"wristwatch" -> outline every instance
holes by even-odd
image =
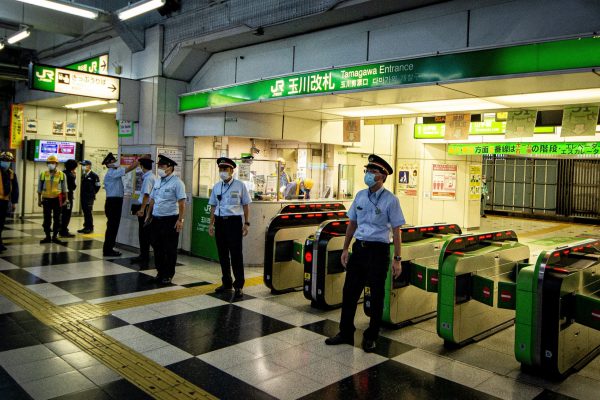
[[[402,259],[402,257],[400,256],[394,256],[394,261],[401,261]]]
[[[250,223],[249,222],[245,222],[244,225],[249,226],[250,226]]]

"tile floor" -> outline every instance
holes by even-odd
[[[246,287],[244,299],[233,301],[228,295],[207,294],[122,310],[87,321],[122,343],[220,398],[244,399],[402,399],[440,398],[457,399],[597,399],[600,392],[600,356],[561,382],[549,381],[522,372],[513,354],[514,327],[509,328],[478,342],[456,350],[446,350],[435,331],[435,320],[431,319],[396,330],[384,329],[375,353],[367,354],[357,347],[345,345],[332,347],[324,345],[325,337],[336,333],[340,310],[313,310],[300,292],[273,296],[265,286]],[[220,269],[217,263],[180,255],[176,278],[168,287],[157,286],[151,279],[155,271],[140,271],[129,261],[135,254],[128,252],[118,259],[102,259],[100,236],[78,236],[63,246],[53,244],[39,245],[41,219],[31,219],[23,223],[12,221],[4,233],[9,249],[0,255],[0,272],[58,305],[88,302],[94,304],[220,282]],[[147,395],[4,297],[0,298],[0,399],[148,399]],[[600,227],[493,217],[482,220],[482,230],[514,229],[535,252],[548,245],[583,234],[600,234]],[[363,330],[369,322],[361,310],[357,312],[357,329]],[[248,268],[247,277],[262,276],[261,269]],[[552,233],[535,234],[541,228]],[[72,224],[78,227],[80,219],[74,218]]]

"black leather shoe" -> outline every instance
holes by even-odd
[[[75,235],[68,232],[64,233],[60,233],[59,236],[63,238],[71,238],[75,237]]]
[[[80,229],[82,230],[78,230],[77,232],[83,234],[89,234],[93,232],[93,230],[89,229]]]
[[[3,251],[7,250],[7,247],[5,245],[1,244],[0,245],[0,252]]]
[[[135,257],[130,260],[131,265],[132,264],[136,264],[140,263],[145,260],[144,259],[140,257]]]
[[[368,353],[374,352],[376,348],[376,341],[371,339],[363,338],[362,344],[361,345],[364,351]]]
[[[40,244],[51,243],[52,241],[52,240],[49,236],[47,237],[43,238],[45,239],[40,240]]]
[[[116,257],[121,256],[122,253],[121,252],[112,250],[113,251],[104,252],[103,255],[105,257]]]
[[[325,342],[328,345],[335,345],[348,344],[352,346],[354,345],[354,341],[353,340],[341,335],[339,332],[337,335],[326,339]]]
[[[235,291],[234,298],[237,299],[243,298],[243,290],[241,289],[235,289]]]
[[[57,238],[59,237],[53,237],[51,241],[53,242],[51,243],[54,243],[62,245],[66,244],[67,243],[61,240]]]
[[[220,286],[215,289],[215,293],[220,293],[229,292],[233,290],[233,288],[232,287],[228,287],[221,285],[223,286]]]
[[[164,278],[160,279],[159,283],[162,285],[167,285],[171,283],[172,279],[170,278]]]

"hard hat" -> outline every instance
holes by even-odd
[[[0,161],[8,161],[12,162],[15,160],[14,155],[10,152],[5,151],[0,153]]]
[[[53,155],[51,155],[47,158],[46,162],[51,163],[49,162],[58,163],[58,159],[57,156]]]

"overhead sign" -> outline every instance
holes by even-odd
[[[517,110],[508,112],[506,126],[505,138],[533,137],[537,114],[537,110]]]
[[[581,105],[579,106],[566,107],[563,111],[563,117],[561,131],[561,136],[565,137],[572,136],[593,136],[595,135],[599,112],[599,107],[594,105]]]
[[[448,144],[448,155],[492,155],[496,154],[515,155],[596,155],[600,154],[600,142],[517,142],[507,142],[503,143],[471,144]]]
[[[135,126],[133,121],[124,121],[120,120],[122,121],[118,121],[118,136],[121,137],[129,137],[134,135],[134,132]]]
[[[469,135],[504,135],[506,128],[506,122],[498,122],[492,119],[479,122],[471,122],[469,130]],[[436,124],[414,124],[414,139],[444,139],[445,133],[445,124],[441,123]],[[555,133],[555,128],[551,126],[534,127],[534,133],[538,134],[545,133]]]
[[[471,116],[470,114],[462,113],[453,113],[445,115],[445,131],[444,138],[447,140],[463,140],[468,138],[470,126]]]
[[[103,75],[89,73],[41,65],[33,65],[30,77],[30,85],[31,89],[45,91],[91,97],[110,100],[118,100],[120,92],[120,79]]]
[[[466,79],[531,73],[582,68],[594,68],[600,65],[600,37],[593,37],[524,45],[501,48],[432,56],[410,59],[337,68],[256,81],[181,95],[179,99],[179,113],[225,106],[240,103],[309,95],[398,87],[409,84],[444,82]]]
[[[108,74],[108,54],[98,56],[65,66],[66,69],[75,70],[79,71],[105,75]]]

